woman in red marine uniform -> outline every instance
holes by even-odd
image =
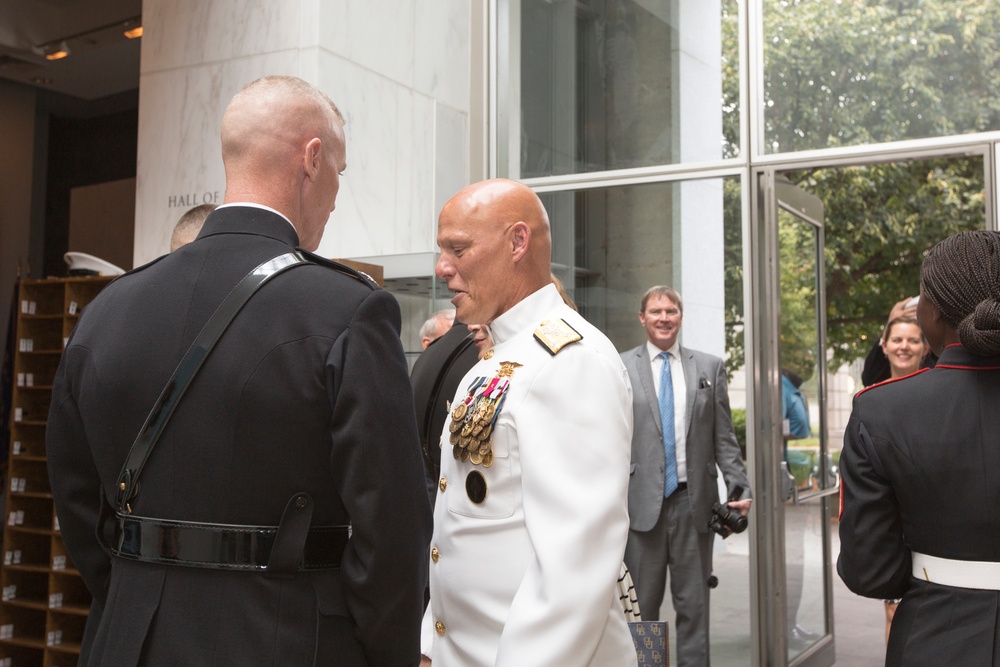
[[[857,395],[846,433],[841,465],[842,472],[839,574],[852,591],[872,598],[902,598],[891,627],[885,665],[1000,665],[1000,449],[1000,232],[978,231],[959,234],[937,244],[926,257],[921,272],[921,296],[916,315],[931,348],[940,358],[936,367],[871,387]]]

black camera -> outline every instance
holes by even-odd
[[[734,533],[740,533],[746,530],[748,523],[747,517],[742,515],[736,510],[730,507],[726,504],[719,503],[715,503],[712,508],[713,512],[709,522],[709,528],[718,534],[725,538]],[[744,491],[741,487],[736,487],[730,497],[730,501],[738,500]]]

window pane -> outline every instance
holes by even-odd
[[[510,0],[516,24],[509,48],[515,51],[521,66],[512,73],[520,108],[512,111],[509,131],[519,146],[519,174],[514,174],[513,164],[502,167],[505,173],[525,178],[718,159],[738,154],[737,0]]]
[[[665,284],[678,288],[683,297],[683,319],[680,344],[725,358],[734,427],[739,441],[745,449],[747,376],[744,347],[743,269],[745,248],[740,217],[740,180],[736,177],[603,188],[541,194],[552,224],[554,270],[573,295],[582,314],[607,334],[621,353],[643,343],[647,338],[638,318],[641,296],[650,285]],[[746,665],[750,650],[749,531],[725,539],[715,538],[713,572],[720,582],[711,594],[711,658],[714,666]],[[669,588],[666,588],[660,617],[676,627]]]
[[[1000,130],[1000,70],[997,66],[997,37],[1000,33],[1000,3],[977,0],[927,0],[919,3],[906,0],[854,0],[848,3],[811,0],[765,1],[764,11],[765,152],[773,153]]]

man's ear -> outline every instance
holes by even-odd
[[[306,177],[310,180],[315,180],[318,172],[320,168],[322,147],[322,141],[317,137],[313,137],[306,145],[303,158]]]
[[[531,231],[529,226],[523,221],[518,221],[511,226],[512,257],[515,262],[520,260],[526,253],[530,245]]]

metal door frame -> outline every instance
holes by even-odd
[[[782,439],[782,411],[780,377],[780,314],[777,180],[783,172],[816,167],[832,168],[937,158],[978,156],[983,158],[986,227],[998,229],[996,193],[1000,186],[1000,175],[996,167],[1000,159],[1000,142],[983,142],[960,146],[947,146],[851,156],[782,160],[748,168],[743,195],[749,198],[748,275],[749,289],[747,346],[752,392],[748,407],[748,451],[754,453],[750,468],[754,495],[751,552],[752,665],[808,665],[831,664],[835,650],[835,623],[833,603],[833,557],[829,532],[824,532],[826,614],[830,622],[829,634],[789,664],[785,631],[785,508],[779,476],[780,454],[769,444]],[[821,284],[818,288],[822,306],[820,316],[821,351],[826,349],[825,279],[820,261]],[[825,355],[821,354],[816,367],[823,366],[820,390],[823,395],[827,392]],[[826,416],[821,409],[820,428],[827,429]],[[821,260],[823,251],[821,234],[818,252]],[[821,474],[825,474],[825,461],[821,460]]]

